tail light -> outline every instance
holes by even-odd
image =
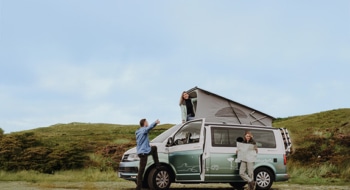
[[[284,165],[288,164],[287,163],[287,157],[284,153]]]

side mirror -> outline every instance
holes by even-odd
[[[167,143],[167,147],[172,146],[174,143],[174,141],[172,137],[169,137]]]

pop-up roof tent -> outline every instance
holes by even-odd
[[[218,122],[233,123],[251,125],[272,126],[273,117],[264,113],[239,103],[210,92],[197,87],[196,87],[187,91],[191,98],[197,98],[197,102],[195,104],[196,111],[195,118],[206,118],[206,122]]]

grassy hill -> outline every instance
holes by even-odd
[[[289,167],[289,171],[295,181],[304,181],[307,179],[313,178],[316,184],[320,180],[329,179],[330,182],[334,182],[340,179],[344,180],[346,182],[350,182],[350,109],[339,109],[307,115],[284,118],[280,118],[274,121],[273,126],[276,127],[283,127],[288,128],[293,142],[294,149],[294,153],[290,156],[288,165]]]
[[[18,134],[33,133],[38,137],[43,144],[54,147],[60,146],[61,147],[67,147],[76,146],[81,147],[90,158],[90,161],[85,164],[85,167],[95,167],[101,169],[99,170],[117,169],[123,153],[136,145],[135,132],[139,127],[138,125],[128,125],[106,124],[79,123],[75,122],[74,123],[64,124],[58,124],[48,127],[39,128],[31,130],[19,132]],[[150,139],[154,138],[173,125],[169,124],[164,124],[156,127],[150,134]]]
[[[135,131],[139,127],[135,125],[121,126],[123,125],[105,124],[73,123],[67,124],[58,124],[48,127],[39,128],[31,130],[2,135],[0,137],[0,170],[9,171],[34,170],[45,173],[53,173],[62,170],[66,170],[88,168],[94,168],[102,171],[117,170],[123,152],[135,145]],[[154,138],[172,125],[161,125],[152,131],[150,138]]]
[[[273,124],[274,127],[284,127],[289,129],[292,139],[294,152],[289,158],[288,166],[292,182],[301,183],[308,182],[306,183],[335,182],[350,183],[350,109],[340,109],[307,115],[276,119]],[[89,157],[82,168],[89,169],[94,168],[103,171],[111,171],[117,169],[120,160],[123,153],[128,149],[135,146],[135,132],[138,127],[137,125],[96,124],[84,123],[70,123],[68,124],[57,124],[52,126],[3,135],[2,142],[6,136],[7,140],[12,136],[31,135],[40,142],[39,145],[53,150],[57,149],[60,151],[74,147],[80,147],[83,154]],[[151,138],[156,136],[173,125],[169,124],[157,126],[150,134]],[[39,154],[36,148],[34,154]]]

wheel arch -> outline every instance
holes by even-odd
[[[259,169],[265,169],[270,171],[273,175],[272,177],[273,177],[272,181],[276,182],[276,174],[275,170],[271,167],[270,166],[262,165],[263,166],[259,166],[254,169],[254,180],[257,173],[255,172]]]
[[[257,170],[263,168],[270,170],[270,171],[273,175],[273,180],[275,183],[276,179],[277,175],[276,177],[276,171],[274,167],[271,165],[259,165],[254,168],[254,177],[256,173],[255,172]]]
[[[172,167],[168,164],[164,163],[160,163],[161,167],[166,167],[168,170],[170,174],[171,178],[171,182],[175,182],[175,173]],[[151,166],[147,168],[146,172],[144,174],[144,179],[145,177],[145,176],[149,176],[150,173],[153,168],[156,168],[156,165],[154,164],[152,165]]]

